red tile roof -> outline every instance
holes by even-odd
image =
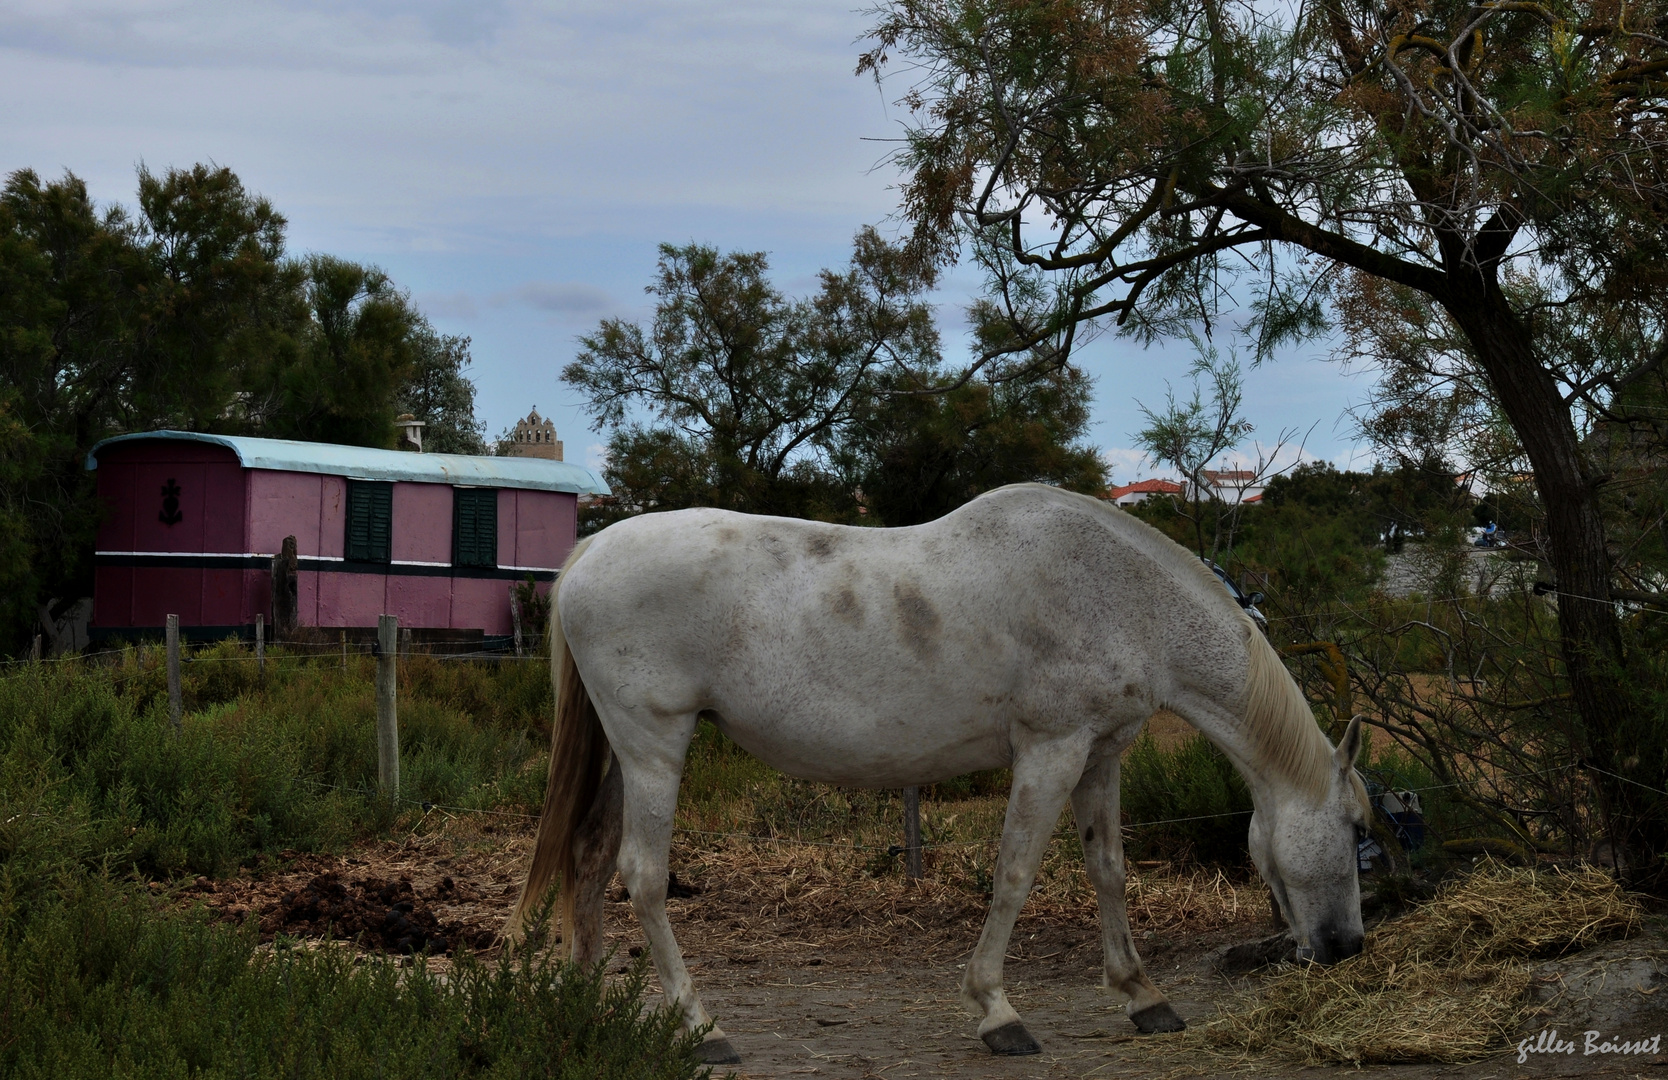
[[[1150,479],[1110,488],[1105,497],[1114,500],[1133,493],[1148,494],[1180,494],[1184,488],[1179,482],[1163,479]]]

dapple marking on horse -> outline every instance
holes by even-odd
[[[1118,791],[1120,756],[1155,710],[1169,707],[1214,741],[1246,778],[1254,803],[1249,847],[1303,955],[1327,963],[1357,953],[1363,936],[1354,846],[1369,809],[1352,763],[1361,743],[1358,717],[1334,752],[1272,647],[1199,559],[1144,523],[1101,501],[1034,484],[989,492],[936,522],[898,530],[849,527],[701,509],[645,515],[616,524],[575,548],[557,582],[551,633],[557,705],[547,794],[528,877],[505,934],[517,939],[543,892],[559,880],[564,947],[585,964],[603,955],[603,891],[616,866],[648,939],[665,994],[692,1029],[709,1025],[669,925],[664,902],[675,804],[687,748],[700,718],[707,718],[736,743],[788,775],[849,786],[892,788],[928,784],[973,771],[1011,765],[1013,774],[989,913],[960,987],[985,1042],[998,1054],[1036,1053],[1040,1049],[1002,992],[1002,957],[1062,807],[1070,800],[1099,904],[1105,984],[1126,996],[1128,1015],[1141,1032],[1176,1031],[1186,1026],[1142,968],[1128,929]],[[714,1064],[740,1060],[720,1028],[711,1026],[700,1058]]]

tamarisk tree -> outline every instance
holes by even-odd
[[[1604,816],[1637,876],[1663,874],[1668,838],[1658,795],[1668,771],[1660,730],[1641,730],[1630,698],[1629,657],[1617,612],[1601,495],[1608,479],[1583,437],[1595,421],[1614,418],[1640,380],[1659,380],[1668,351],[1664,330],[1668,132],[1668,4],[1660,0],[1321,0],[1293,6],[1217,0],[889,0],[880,7],[859,71],[909,80],[901,98],[913,116],[896,161],[904,168],[903,205],[919,246],[946,259],[967,250],[988,273],[988,312],[1006,331],[983,334],[982,364],[1062,362],[1085,331],[1109,321],[1145,339],[1231,319],[1261,354],[1324,329],[1341,292],[1379,283],[1401,299],[1373,316],[1395,318],[1435,310],[1451,329],[1532,469],[1545,516],[1547,570],[1557,591],[1563,658]],[[1565,350],[1571,324],[1603,322],[1620,348]]]

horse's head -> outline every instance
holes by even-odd
[[[1363,936],[1356,848],[1370,821],[1370,809],[1362,783],[1352,767],[1362,742],[1359,716],[1352,720],[1335,752],[1326,793],[1318,802],[1311,795],[1295,793],[1277,802],[1259,806],[1251,821],[1249,839],[1252,858],[1268,885],[1298,947],[1298,957],[1321,963],[1334,963],[1360,953]]]

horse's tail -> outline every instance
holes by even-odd
[[[567,644],[560,617],[558,591],[566,571],[579,559],[591,540],[580,541],[564,564],[551,593],[550,645],[556,708],[552,736],[546,795],[536,835],[533,857],[519,898],[502,931],[504,938],[518,942],[530,928],[527,923],[553,883],[560,889],[556,914],[563,929],[562,955],[571,955],[574,944],[576,877],[575,839],[579,826],[598,798],[604,768],[611,751],[596,711]]]

